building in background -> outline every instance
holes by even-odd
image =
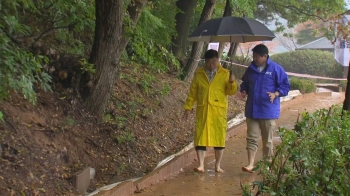
[[[298,50],[320,50],[325,51],[334,52],[334,46],[331,41],[326,38],[327,37],[323,37],[316,40],[301,46],[295,49]]]

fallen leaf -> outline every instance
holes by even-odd
[[[43,188],[39,188],[36,190],[40,190],[38,191],[45,193],[47,191]]]

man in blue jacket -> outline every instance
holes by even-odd
[[[247,127],[247,150],[249,163],[246,167],[242,167],[242,170],[246,172],[253,173],[254,164],[256,152],[258,148],[258,141],[262,136],[263,148],[263,155],[265,159],[270,160],[272,154],[273,146],[272,140],[273,138],[273,133],[276,128],[275,119],[279,118],[280,114],[280,97],[287,95],[290,89],[290,85],[287,74],[281,66],[269,58],[268,49],[265,45],[259,44],[252,49],[253,53],[253,61],[246,71],[242,78],[242,83],[240,87],[241,96],[242,100],[247,94],[248,97],[246,103],[245,112]]]

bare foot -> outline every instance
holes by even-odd
[[[204,169],[199,167],[200,168],[194,168],[194,171],[200,173],[204,173]]]
[[[245,166],[247,167],[242,167],[242,171],[250,173],[254,173],[253,168],[254,170],[254,166]]]
[[[224,170],[223,170],[219,167],[214,170],[219,173],[224,173]]]

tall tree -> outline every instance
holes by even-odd
[[[252,18],[255,11],[257,9],[256,2],[255,0],[230,0],[231,14],[238,17],[248,17]],[[231,62],[236,54],[236,53],[240,44],[241,43],[236,43],[232,42],[231,44],[230,42],[230,47],[228,52],[227,55]],[[231,70],[235,72],[236,71],[232,69],[232,67],[231,66]]]
[[[204,42],[194,42],[192,45],[192,49],[191,54],[188,60],[187,61],[186,65],[183,70],[183,73],[182,78],[186,81],[191,81],[194,73],[197,68],[202,52],[204,44]],[[206,0],[206,2],[202,11],[200,20],[199,21],[198,25],[207,20],[210,19],[214,10],[217,0]]]
[[[343,110],[350,112],[350,83],[349,85],[350,77],[350,70],[348,67],[347,80],[347,85],[345,93],[345,98],[343,104]],[[350,66],[350,61],[349,63],[349,68]]]
[[[331,15],[343,13],[345,6],[344,0],[331,0],[333,1],[325,0],[319,0],[315,1],[305,0],[256,0],[257,7],[257,11],[255,13],[255,18],[265,21],[265,23],[275,22],[277,27],[276,31],[283,31],[286,27],[291,28],[297,24],[305,22],[309,20],[321,20],[326,21]],[[287,20],[287,25],[279,20],[281,18]]]
[[[232,8],[231,3],[230,1],[232,0],[226,0],[226,3],[224,11],[223,17],[230,16],[232,16]],[[220,43],[218,51],[219,55],[219,57],[221,57],[226,43],[222,42],[223,43]]]
[[[177,34],[172,38],[172,51],[175,56],[180,62],[182,68],[185,64],[186,54],[187,39],[188,33],[189,35],[190,26],[189,24],[194,13],[194,9],[197,3],[197,0],[178,0],[176,3],[177,9],[178,7],[178,12],[175,18],[176,20],[176,30]]]
[[[323,36],[324,36],[321,30],[322,29],[327,27],[329,25],[323,22],[319,22],[311,21],[309,19],[309,21],[296,25],[296,27],[294,28],[295,36],[296,40],[297,38],[297,44],[302,45],[303,45],[318,39]]]
[[[124,24],[123,21],[124,13],[123,8],[124,0],[95,0],[96,10],[96,21],[94,42],[90,58],[90,62],[95,64],[96,72],[93,78],[90,93],[87,98],[85,103],[88,110],[97,116],[101,116],[103,113],[117,78],[117,71],[120,66],[119,62],[120,62],[121,55],[129,40],[125,35],[125,30],[129,26],[134,26],[137,22],[143,9],[147,2],[147,0],[135,0],[131,2],[127,9],[130,19],[130,24]]]

